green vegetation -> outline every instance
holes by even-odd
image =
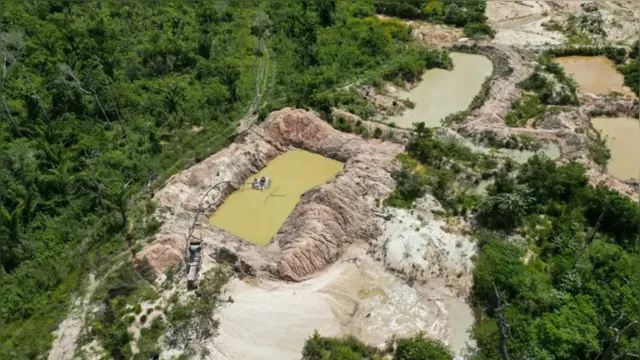
[[[392,348],[385,352],[382,352],[372,347],[367,346],[357,339],[353,337],[346,337],[342,339],[330,338],[322,337],[317,331],[306,341],[302,354],[302,360],[380,360],[384,358],[385,354],[392,354],[392,360],[452,360],[453,358],[451,351],[438,341],[424,338],[423,333],[414,337],[397,340],[395,352]]]
[[[166,326],[164,320],[159,317],[155,317],[150,326],[151,327],[141,329],[138,344],[139,352],[132,358],[135,360],[148,360],[155,354],[161,353],[158,344],[158,338],[164,333]]]
[[[479,218],[485,227],[509,232],[518,231],[525,239],[524,244],[505,241],[500,233],[481,235],[481,251],[474,274],[474,299],[483,312],[473,331],[479,349],[473,359],[502,359],[501,343],[505,345],[505,351],[514,358],[565,359],[612,359],[627,352],[636,352],[640,343],[640,334],[633,324],[640,315],[638,299],[640,292],[640,257],[637,251],[640,238],[640,207],[627,198],[607,188],[589,186],[584,167],[577,164],[558,166],[548,158],[536,156],[523,166],[516,178],[502,173],[488,191],[488,196],[482,205]],[[501,339],[500,331],[508,327],[512,336]],[[629,325],[628,332],[622,330]]]
[[[139,278],[130,263],[125,263],[106,277],[93,296],[92,302],[102,304],[103,310],[96,315],[91,325],[93,330],[90,336],[98,338],[105,349],[114,360],[129,359],[132,355],[130,343],[133,336],[128,332],[128,328],[142,310],[139,302],[155,300],[158,296],[154,289],[145,281]]]
[[[486,0],[375,0],[376,11],[387,15],[410,19],[418,19],[460,27],[464,27],[464,36],[488,36],[493,37],[496,33],[486,22],[487,18],[484,14],[486,6]]]
[[[331,125],[336,129],[343,132],[350,133],[355,133],[360,135],[364,138],[368,138],[371,136],[368,131],[364,126],[361,120],[352,121],[344,118],[340,115],[337,119],[330,121]]]
[[[572,56],[605,56],[613,61],[617,64],[623,64],[627,58],[628,54],[625,48],[609,46],[600,47],[596,46],[568,46],[570,47],[556,48],[552,48],[544,52],[549,56],[557,57]]]
[[[479,36],[488,36],[493,38],[495,35],[495,31],[488,24],[484,23],[470,23],[465,26],[463,32],[463,36],[472,38]]]
[[[445,209],[454,215],[463,215],[471,211],[476,211],[480,196],[472,194],[459,186],[459,182],[464,182],[469,176],[476,177],[489,172],[497,167],[498,163],[489,155],[476,153],[464,145],[457,139],[449,137],[437,137],[433,129],[424,127],[424,123],[414,124],[414,135],[406,147],[407,154],[401,154],[399,158],[403,166],[400,170],[392,174],[396,182],[396,188],[384,202],[389,205],[399,207],[410,208],[415,200],[424,195],[428,189],[442,204]]]
[[[611,152],[607,145],[605,137],[604,139],[600,132],[596,131],[594,136],[589,136],[588,140],[587,145],[589,156],[595,163],[602,167],[602,169],[606,169],[608,163],[611,158]]]
[[[441,126],[443,127],[447,127],[452,125],[455,124],[461,123],[465,121],[469,114],[469,110],[466,110],[455,113],[453,113],[441,120]]]
[[[336,90],[350,82],[380,84],[380,80],[403,82],[416,80],[427,69],[436,67],[451,68],[451,60],[446,53],[424,47],[414,42],[411,37],[411,28],[398,20],[381,20],[374,16],[372,10],[364,6],[365,2],[344,2],[337,9],[332,21],[333,26],[322,26],[321,19],[305,10],[301,3],[283,0],[271,0],[267,11],[273,23],[273,46],[278,58],[279,69],[276,83],[271,96],[275,104],[284,104],[300,107],[314,107],[327,118],[332,107],[346,107],[358,101],[351,93]]]
[[[556,23],[557,31],[562,31],[567,38],[568,45],[592,45],[598,40],[607,36],[606,31],[604,29],[604,20],[601,12],[598,11],[599,5],[595,3],[586,3],[580,4],[583,12],[575,14],[570,14],[565,23],[561,25]]]
[[[578,105],[579,101],[577,95],[577,84],[571,77],[564,72],[563,68],[547,55],[540,58],[539,62],[531,76],[518,84],[519,87],[524,90],[522,98],[514,101],[511,105],[511,111],[505,116],[505,122],[508,126],[515,127],[526,127],[527,123],[530,119],[534,119],[534,123],[541,119],[550,111],[555,111],[551,105],[566,106]]]
[[[393,358],[395,360],[420,360],[424,359],[435,360],[452,360],[453,356],[452,352],[440,342],[435,340],[426,339],[421,335],[410,338],[402,339],[398,340],[396,349]]]
[[[168,337],[171,342],[178,342],[183,343],[188,339],[193,339],[202,340],[211,337],[217,330],[219,323],[214,317],[214,313],[218,305],[222,287],[228,282],[232,275],[232,269],[226,265],[220,265],[206,273],[203,280],[199,282],[194,298],[185,303],[181,303],[176,301],[170,311],[168,319],[169,324],[168,329]]]
[[[636,94],[636,95],[640,96],[640,56],[639,56],[629,62],[629,64],[618,67],[619,71],[624,75],[624,81],[625,85],[631,88]]]
[[[526,127],[528,120],[534,118],[538,119],[545,115],[546,107],[540,103],[540,100],[536,95],[524,94],[523,98],[515,100],[511,105],[511,111],[505,116],[505,122],[508,126],[515,127]]]
[[[357,97],[341,89],[351,83],[378,84],[382,81],[414,81],[427,67],[451,68],[451,59],[443,52],[426,48],[413,41],[410,28],[398,20],[379,20],[370,1],[328,1],[248,0],[196,3],[180,0],[155,4],[113,1],[26,1],[3,2],[0,18],[0,166],[0,298],[0,358],[31,359],[45,355],[52,339],[51,332],[69,309],[71,295],[81,290],[88,271],[100,275],[127,254],[125,245],[138,251],[147,237],[152,236],[161,224],[152,220],[142,223],[154,210],[149,200],[154,188],[178,170],[194,164],[227,145],[233,138],[239,118],[258,111],[262,120],[270,110],[288,106],[311,107],[326,115],[333,106],[342,106],[366,118],[372,111]],[[108,312],[100,322],[105,332],[98,334],[114,356],[129,356],[119,300],[102,294]]]
[[[640,351],[640,238],[640,206],[628,198],[603,186],[590,186],[584,166],[574,163],[559,166],[545,156],[536,155],[522,165],[515,176],[511,166],[504,166],[498,172],[486,195],[472,211],[476,214],[477,223],[476,234],[480,249],[474,273],[473,301],[478,312],[472,334],[478,346],[471,358],[475,360],[488,360],[512,358],[557,359],[624,359]],[[416,170],[418,162],[436,170],[447,167],[437,164],[450,164],[456,159],[465,158],[464,152],[444,151],[439,139],[417,128],[405,154],[399,157],[406,178],[428,174],[430,170],[420,172]],[[415,180],[401,182],[394,195],[411,205],[411,198],[427,190],[437,195],[439,188],[424,180],[421,188]]]
[[[577,88],[577,84],[570,76],[566,75],[562,67],[547,57],[542,57],[531,76],[520,83],[519,85],[523,90],[533,92],[539,97],[539,102],[546,105],[578,105],[578,100],[576,92]]]

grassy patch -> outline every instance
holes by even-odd
[[[624,75],[624,81],[625,85],[629,87],[633,90],[636,95],[640,96],[640,57],[637,57],[628,64],[623,66],[618,67],[619,71]]]

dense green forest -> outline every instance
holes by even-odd
[[[38,359],[49,350],[53,331],[67,312],[75,294],[81,293],[89,273],[104,275],[157,230],[158,223],[141,221],[154,210],[149,198],[168,176],[201,160],[228,144],[234,137],[239,120],[286,106],[313,108],[326,117],[333,107],[341,106],[363,116],[371,112],[370,105],[344,87],[353,83],[379,85],[384,81],[414,81],[426,68],[452,66],[446,53],[421,46],[412,40],[410,28],[398,20],[380,20],[374,12],[445,23],[465,28],[465,35],[492,34],[484,16],[485,1],[435,0],[222,0],[205,2],[25,0],[2,2],[0,25],[0,359]],[[544,157],[534,157],[513,176],[513,165],[501,166],[491,157],[473,153],[456,142],[439,138],[423,126],[416,128],[401,170],[393,174],[399,186],[386,202],[405,208],[427,191],[434,193],[450,214],[474,214],[478,223],[476,235],[480,244],[473,295],[479,319],[472,333],[479,346],[474,359],[524,358],[537,359],[624,359],[640,352],[640,273],[640,210],[637,204],[609,189],[588,185],[585,168],[576,164],[559,166]],[[129,266],[111,273],[96,293],[109,305],[97,333],[112,358],[126,358],[130,352],[122,303],[112,293],[124,283],[145,283]],[[543,64],[521,86],[535,93],[533,100],[514,105],[514,123],[553,102],[576,103],[574,90],[556,100],[542,72],[554,75],[558,82],[572,85],[554,65]],[[384,355],[352,339],[341,341],[313,336],[302,353],[307,359],[371,359]],[[451,359],[450,353],[439,344],[415,338],[400,340],[394,359]],[[464,168],[485,176],[500,167],[501,171],[484,199],[459,187]],[[166,326],[171,332],[188,317],[185,310],[171,314],[174,324],[154,323],[143,335],[143,339],[156,339]],[[640,58],[633,51],[631,63],[620,66],[628,85],[639,91]],[[127,289],[127,299],[144,298],[144,286]],[[154,340],[146,340],[141,349],[154,350]],[[421,172],[413,171],[418,161],[425,166]],[[205,301],[197,306],[210,308],[215,305]]]
[[[464,36],[468,37],[477,36],[488,36],[493,37],[496,33],[487,23],[485,14],[486,0],[375,0],[376,11],[383,14],[409,19],[426,20],[431,22],[442,23],[453,26],[464,28]]]
[[[26,0],[3,2],[0,14],[0,215],[0,359],[35,359],[50,347],[52,331],[68,311],[73,295],[81,291],[89,272],[100,276],[130,255],[127,246],[134,250],[158,228],[156,223],[140,221],[154,210],[149,198],[166,177],[210,155],[233,140],[238,120],[259,111],[262,119],[269,110],[287,106],[313,107],[326,116],[332,106],[351,106],[356,113],[370,111],[359,97],[343,88],[350,83],[379,84],[383,80],[402,82],[415,79],[427,68],[452,66],[448,54],[426,48],[412,41],[411,29],[398,20],[378,20],[372,1],[299,0],[171,1],[107,1]],[[127,341],[126,337],[114,339],[112,356],[124,351],[120,346]]]

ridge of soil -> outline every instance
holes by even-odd
[[[264,123],[251,129],[227,148],[169,179],[164,188],[157,192],[153,199],[158,206],[157,215],[163,224],[154,241],[137,254],[138,258],[146,258],[153,269],[159,273],[183,260],[189,234],[203,241],[203,271],[214,263],[211,257],[223,246],[238,256],[236,266],[243,272],[251,275],[264,274],[291,281],[301,281],[337,260],[346,245],[359,241],[369,241],[379,232],[373,212],[376,199],[383,198],[394,189],[395,185],[390,172],[397,167],[395,156],[402,151],[401,145],[374,140],[365,140],[355,135],[339,132],[309,111],[288,108],[270,114]],[[266,165],[268,161],[283,153],[296,148],[303,149],[344,162],[346,167],[330,182],[312,189],[301,196],[300,201],[278,232],[263,249],[209,224],[208,218],[230,193],[244,185],[245,181]]]

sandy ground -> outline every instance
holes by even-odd
[[[543,17],[536,19],[536,17],[532,17],[532,21],[517,25],[512,28],[508,28],[498,29],[493,42],[500,44],[524,47],[531,47],[553,45],[560,45],[566,41],[565,36],[558,32],[547,31],[542,25],[542,24],[549,20]]]
[[[553,1],[488,1],[485,14],[497,33],[493,42],[499,44],[521,47],[543,47],[563,44],[567,39],[559,32],[546,30],[541,24],[551,20],[563,25],[571,14],[576,15],[584,14],[582,4],[595,2],[592,1],[568,0],[564,1],[560,0]],[[640,7],[637,0],[616,0],[614,1],[597,1],[599,13],[603,20],[603,28],[606,33],[606,38],[594,40],[624,44],[630,44],[638,38],[638,24],[640,20]]]
[[[368,344],[383,348],[387,340],[394,336],[410,336],[420,331],[449,345],[461,355],[470,343],[468,330],[473,324],[472,310],[464,300],[471,286],[472,255],[476,253],[476,246],[468,237],[445,231],[446,223],[435,218],[431,211],[440,207],[436,200],[427,196],[419,202],[416,211],[393,209],[382,210],[393,216],[390,220],[378,219],[382,232],[371,246],[360,243],[352,245],[339,261],[307,281],[292,283],[261,278],[234,279],[227,285],[223,297],[234,300],[221,305],[218,316],[220,323],[218,336],[195,346],[197,354],[209,354],[208,358],[230,360],[273,359],[299,359],[305,340],[317,330],[324,336],[340,336],[352,334]],[[166,348],[162,355],[167,359],[177,353]],[[417,269],[421,273],[411,279],[411,269]]]
[[[218,318],[220,322],[219,335],[203,345],[210,353],[213,359],[245,360],[258,359],[299,359],[304,342],[317,329],[323,336],[337,336],[352,334],[369,344],[382,347],[391,336],[408,336],[423,331],[429,336],[451,344],[455,351],[460,352],[468,340],[467,330],[473,323],[470,307],[436,283],[417,284],[410,286],[403,280],[385,270],[382,264],[365,253],[365,248],[361,246],[352,246],[342,260],[310,280],[298,283],[263,280],[244,281],[236,279],[229,284],[225,296],[232,296],[233,302],[222,306]]]
[[[449,291],[463,299],[469,295],[472,283],[472,275],[473,263],[470,257],[477,253],[475,242],[467,236],[448,231],[449,225],[443,220],[435,218],[431,211],[439,208],[439,204],[429,194],[422,199],[418,201],[414,210],[390,208],[386,209],[387,213],[391,214],[392,218],[383,225],[383,232],[374,248],[384,261],[387,267],[426,283],[443,283],[447,289],[442,289],[443,292]]]
[[[48,356],[48,360],[73,360],[76,348],[76,342],[83,326],[84,322],[84,318],[92,295],[97,285],[94,275],[90,273],[89,280],[89,284],[85,295],[75,300],[72,310],[67,317],[59,325],[57,330],[53,332],[54,338],[54,342]]]
[[[550,5],[543,1],[488,1],[487,4],[486,14],[489,22],[497,32],[493,42],[499,44],[523,47],[550,45],[559,45],[565,41],[564,36],[557,32],[548,31],[542,27],[543,23],[549,20],[552,9]]]

